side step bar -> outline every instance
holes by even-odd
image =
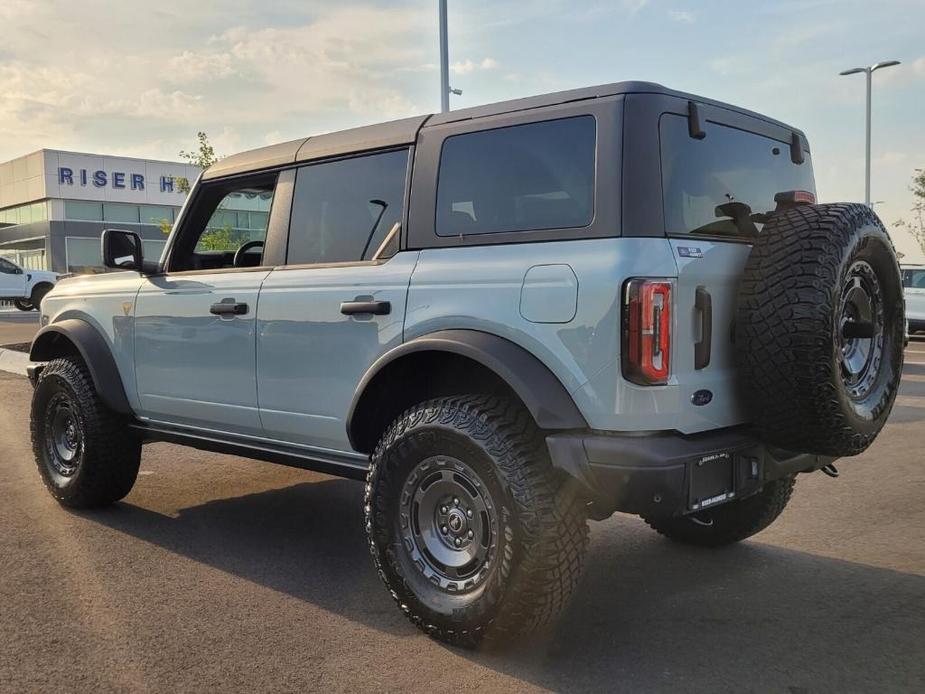
[[[192,431],[166,426],[138,422],[130,426],[142,436],[144,443],[160,441],[178,444],[206,451],[221,453],[259,460],[351,479],[365,480],[368,469],[368,458],[365,463],[360,456],[355,459],[306,451],[283,445],[275,445],[269,442],[250,440],[240,437],[212,432]]]

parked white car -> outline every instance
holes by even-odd
[[[925,331],[925,265],[903,265],[902,272],[908,329],[910,334],[920,331]]]
[[[44,297],[54,286],[60,276],[55,272],[25,269],[5,258],[0,258],[0,300],[11,300],[18,309],[28,311],[39,308]]]

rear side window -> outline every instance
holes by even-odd
[[[291,217],[287,265],[361,261],[370,259],[393,226],[401,220],[406,173],[408,164],[408,150],[400,150],[311,165],[300,168],[297,173]]]
[[[660,139],[666,233],[747,236],[760,230],[767,213],[775,209],[774,197],[777,192],[800,190],[815,193],[813,172],[808,152],[802,164],[792,163],[789,144],[746,131],[711,123],[705,123],[706,138],[698,139],[690,137],[687,118],[667,113],[660,121]]]
[[[903,270],[903,283],[904,287],[908,288],[925,289],[925,269],[919,270],[917,269],[913,270]]]
[[[441,153],[437,192],[436,233],[441,236],[455,236],[535,230],[586,227],[593,221],[594,204],[596,123],[593,116],[580,116],[457,135],[445,139]]]

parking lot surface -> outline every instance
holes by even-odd
[[[38,311],[23,312],[0,305],[0,346],[29,342],[37,331],[39,327],[39,315]]]
[[[593,525],[587,569],[572,604],[559,624],[521,643],[475,653],[451,649],[426,638],[405,620],[377,579],[366,548],[361,511],[362,485],[317,474],[162,444],[146,446],[138,483],[125,501],[106,511],[74,512],[59,507],[43,489],[33,463],[28,434],[29,383],[23,376],[0,374],[0,691],[453,691],[808,692],[923,691],[925,669],[925,341],[910,345],[901,393],[888,427],[865,455],[837,463],[842,477],[800,476],[792,503],[777,523],[745,544],[719,550],[686,549],[662,539],[637,519],[623,514]]]

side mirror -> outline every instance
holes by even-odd
[[[102,232],[101,243],[103,263],[106,268],[124,270],[135,270],[141,272],[144,266],[143,255],[143,246],[140,236],[135,232],[117,229],[106,229]]]

